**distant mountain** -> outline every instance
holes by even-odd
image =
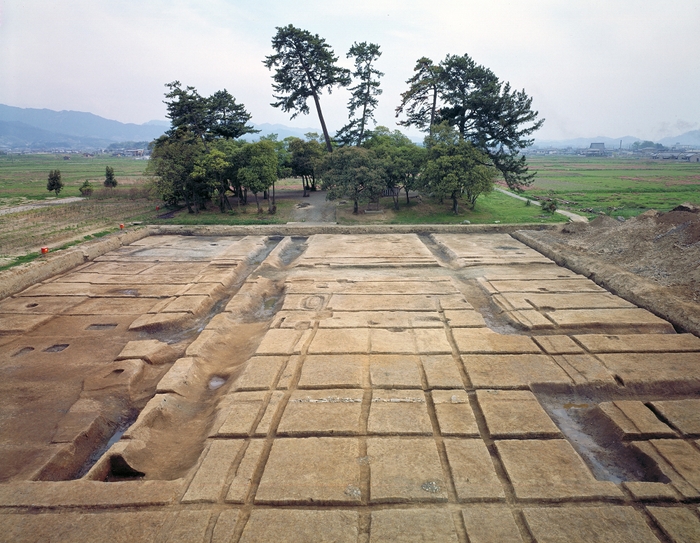
[[[171,125],[170,121],[154,120],[152,120],[142,124],[144,125],[141,126],[154,126],[161,127],[165,129],[169,129]]]
[[[311,132],[322,134],[321,128],[303,128],[291,127],[281,124],[277,124],[261,123],[263,124],[249,123],[256,129],[261,131],[259,133],[251,134],[246,134],[242,139],[249,141],[256,141],[262,136],[268,136],[271,134],[277,134],[279,140],[283,140],[287,137],[298,137],[304,139],[304,134]]]
[[[20,108],[0,104],[0,122],[4,123],[1,129],[0,146],[7,148],[22,148],[41,149],[58,147],[70,149],[100,148],[115,142],[126,141],[150,141],[162,135],[169,126],[167,121],[153,121],[140,125],[110,120],[90,113],[71,111],[56,111],[45,109]]]
[[[37,150],[58,148],[63,149],[96,149],[105,147],[113,142],[104,139],[79,137],[50,131],[34,127],[22,122],[14,121],[0,121],[0,148],[9,149],[26,149]]]
[[[618,138],[612,138],[599,136],[592,138],[579,138],[564,140],[545,140],[536,138],[533,147],[546,148],[575,148],[580,149],[585,148],[589,148],[591,143],[605,143],[606,149],[618,149],[622,140],[622,149],[628,149],[635,141],[642,141],[638,137],[626,136]]]
[[[676,144],[685,145],[690,145],[700,149],[700,130],[693,130],[680,135],[675,137],[667,137],[662,139],[657,142],[666,146],[671,147]]]

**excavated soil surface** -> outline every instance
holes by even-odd
[[[601,216],[587,224],[579,223],[567,225],[559,232],[550,233],[552,239],[570,246],[572,251],[578,252],[616,266],[650,280],[669,289],[673,295],[695,302],[700,302],[700,207],[685,204],[667,213],[660,213],[652,210],[632,219],[622,222],[607,216]]]
[[[698,244],[687,237],[693,221],[675,222],[674,216],[649,216],[606,227],[602,219],[580,231],[572,225],[551,237],[545,232],[300,233],[294,226],[283,235],[212,235],[206,228],[186,234],[152,235],[115,248],[0,301],[0,541],[256,542],[667,543],[700,540],[700,338],[597,280],[618,268],[587,256],[592,272],[556,263],[573,246],[556,241],[580,239],[582,253],[610,254],[611,262],[625,263],[620,231],[651,246],[672,238],[688,252]],[[643,243],[637,249],[637,266],[644,267]],[[688,310],[687,321],[700,322],[696,309]],[[697,214],[675,210],[680,220]]]

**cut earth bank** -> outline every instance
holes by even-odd
[[[443,228],[309,229],[290,227],[265,229],[172,228],[144,232],[86,260],[0,301],[1,436],[0,533],[11,541],[323,541],[539,541],[693,541],[700,532],[700,378],[700,339],[554,262],[498,229]]]

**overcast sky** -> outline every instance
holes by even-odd
[[[116,0],[0,0],[0,102],[11,106],[86,111],[119,121],[138,123],[165,118],[164,84],[177,79],[206,96],[224,87],[248,108],[256,123],[277,123],[303,127],[319,127],[314,113],[290,121],[288,115],[271,107],[271,74],[261,62],[272,53],[270,43],[276,27],[292,24],[324,37],[346,67],[351,65],[344,55],[355,40],[378,43],[383,53],[377,67],[384,72],[377,122],[395,129],[394,111],[417,59],[424,55],[438,62],[448,54],[468,54],[517,89],[523,89],[534,99],[533,106],[546,121],[536,136],[543,139],[630,135],[653,140],[700,128],[700,1],[696,0],[399,0]],[[346,123],[348,91],[338,90],[322,97],[322,106],[331,132]]]

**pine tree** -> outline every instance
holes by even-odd
[[[56,192],[55,193],[57,197],[64,186],[61,178],[61,174],[59,170],[51,170],[48,175],[47,190]]]
[[[370,120],[374,121],[374,111],[379,103],[377,97],[383,92],[380,88],[379,78],[385,75],[374,67],[374,63],[382,55],[378,44],[364,42],[353,44],[347,55],[348,58],[354,58],[355,70],[352,75],[357,82],[356,86],[350,88],[351,96],[348,105],[350,122],[335,134],[342,143],[361,145],[369,134],[367,127]],[[353,119],[353,117],[359,110],[359,115]]]
[[[105,187],[112,188],[116,187],[118,183],[114,175],[114,171],[111,166],[107,166],[106,169],[104,184]]]
[[[276,54],[266,57],[264,64],[268,69],[276,68],[273,87],[275,101],[270,105],[280,108],[285,112],[293,112],[292,119],[301,113],[309,114],[307,100],[310,96],[314,101],[328,152],[332,152],[332,145],[322,112],[320,102],[320,94],[326,88],[330,94],[334,86],[346,86],[350,84],[349,71],[336,65],[338,58],[325,40],[305,30],[289,25],[285,27],[277,27],[277,33],[272,40],[272,46]]]

